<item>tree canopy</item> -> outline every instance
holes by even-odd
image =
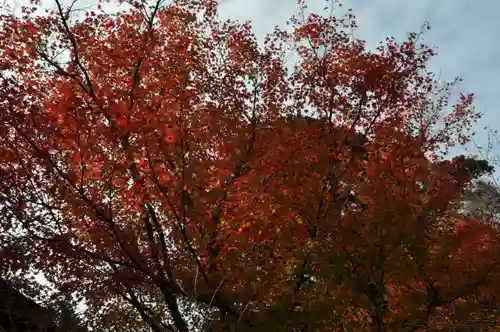
[[[469,140],[468,129],[479,117],[473,106],[473,94],[461,94],[455,105],[448,104],[454,83],[441,83],[426,67],[435,52],[421,41],[421,33],[410,33],[402,43],[389,37],[374,51],[350,33],[357,26],[350,10],[338,18],[328,14],[336,3],[328,0],[325,14],[307,14],[306,2],[299,0],[300,13],[290,19],[289,26],[269,33],[263,45],[259,45],[250,24],[218,20],[215,0],[125,1],[126,9],[107,14],[101,7],[77,11],[75,4],[67,5],[55,0],[55,9],[37,13],[38,0],[23,8],[22,15],[2,14],[0,21],[0,213],[1,275],[13,277],[16,271],[40,271],[62,294],[72,294],[74,303],[85,303],[84,322],[89,330],[100,331],[398,331],[433,331],[466,328],[498,329],[500,237],[495,214],[466,213],[458,204],[470,190],[474,180],[494,169],[485,161],[466,156],[449,158],[448,150]],[[290,53],[297,63],[290,67]]]

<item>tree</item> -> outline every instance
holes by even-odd
[[[463,95],[449,113],[447,107],[451,84],[441,85],[425,67],[434,51],[420,42],[420,34],[410,34],[402,44],[388,38],[374,53],[348,33],[356,25],[352,13],[340,18],[305,13],[306,3],[299,1],[302,11],[291,19],[291,32],[277,28],[260,48],[248,23],[218,22],[215,1],[178,0],[171,3],[130,1],[127,10],[114,14],[88,10],[83,20],[72,19],[72,9],[56,0],[55,9],[42,16],[26,6],[21,17],[2,16],[1,48],[0,159],[2,267],[7,270],[40,270],[63,294],[73,294],[87,306],[86,326],[98,331],[186,331],[202,329],[218,331],[387,330],[445,330],[460,323],[493,328],[498,317],[499,230],[491,220],[464,216],[455,205],[480,169],[469,168],[466,157],[444,161],[448,147],[467,142],[466,130],[479,117],[472,107],[473,95]],[[286,69],[287,45],[293,45],[298,59],[293,72]]]
[[[498,218],[498,214],[500,210],[500,202],[498,188],[494,182],[481,179],[472,185],[470,189],[465,196],[465,201],[463,202],[464,208],[469,215],[476,218],[483,218],[487,217],[494,218]]]
[[[0,331],[4,331],[8,332],[15,331],[29,331],[52,332],[57,332],[57,327],[54,321],[55,316],[53,312],[40,306],[19,292],[11,285],[3,279],[0,279]]]
[[[65,299],[58,299],[52,306],[55,312],[57,312],[57,319],[59,331],[74,332],[86,332],[87,330],[80,321],[78,315],[72,307],[71,302]]]

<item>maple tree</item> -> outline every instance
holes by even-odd
[[[462,156],[446,160],[448,148],[468,142],[467,130],[478,118],[471,95],[462,95],[455,106],[447,107],[453,83],[442,85],[425,67],[434,50],[420,43],[421,34],[412,33],[400,44],[390,37],[372,52],[349,32],[357,26],[350,10],[345,17],[305,15],[306,3],[299,1],[302,11],[290,20],[290,29],[275,28],[260,48],[249,24],[218,20],[216,1],[175,0],[170,3],[129,1],[127,9],[111,15],[100,8],[86,11],[82,20],[72,18],[73,8],[55,0],[55,9],[40,15],[37,0],[19,16],[1,15],[0,187],[2,272],[40,270],[63,294],[75,294],[74,302],[85,301],[87,327],[101,331],[186,331],[204,329],[217,331],[444,330],[465,324],[494,329],[498,318],[500,238],[493,216],[475,218],[461,212],[457,205],[473,179],[492,170],[485,162]],[[298,59],[293,69],[286,67],[291,50]]]

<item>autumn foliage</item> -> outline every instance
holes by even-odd
[[[368,50],[364,42],[351,37],[355,16],[333,17],[307,13],[306,3],[299,1],[301,10],[286,29],[277,28],[259,46],[249,24],[218,21],[216,2],[184,0],[151,3],[127,1],[115,15],[96,8],[78,12],[56,0],[54,10],[41,14],[26,6],[21,16],[1,15],[0,180],[1,273],[6,276],[18,271],[39,270],[62,292],[85,304],[85,324],[95,331],[297,331],[433,331],[460,328],[496,329],[500,302],[500,234],[493,218],[474,219],[460,211],[458,202],[473,180],[491,169],[486,164],[466,157],[447,158],[448,149],[468,141],[467,130],[478,118],[471,95],[462,95],[454,106],[448,105],[452,84],[442,84],[425,68],[434,51],[421,43],[421,34],[410,34],[404,43],[388,38],[375,50]]]

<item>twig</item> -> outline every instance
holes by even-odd
[[[194,283],[194,297],[196,300],[197,296],[197,282],[199,270],[198,264],[196,267],[196,273]]]
[[[210,307],[214,299],[217,292],[220,288],[227,277],[228,276],[224,276],[224,277],[214,292],[212,296],[211,300],[209,304]]]
[[[251,301],[248,301],[240,315],[239,319],[237,320],[236,324],[238,324],[242,318],[250,302]]]

